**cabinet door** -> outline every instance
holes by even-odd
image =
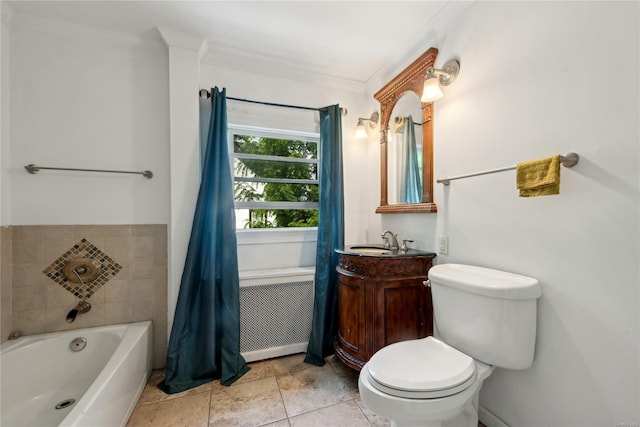
[[[378,283],[376,294],[376,316],[375,320],[377,334],[374,352],[385,346],[396,342],[425,337],[431,333],[430,317],[430,297],[429,290],[423,284],[424,278],[411,278],[385,281]]]
[[[362,279],[339,274],[338,293],[338,331],[337,344],[340,350],[347,352],[351,357],[344,355],[360,367],[366,359],[365,314],[365,285]]]

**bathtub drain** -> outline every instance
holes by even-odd
[[[72,340],[69,345],[70,349],[74,352],[78,352],[82,350],[86,347],[87,342],[86,338],[82,337],[79,337]]]
[[[56,410],[63,409],[67,408],[73,405],[76,401],[75,399],[69,398],[71,399],[66,399],[57,404],[55,407]]]

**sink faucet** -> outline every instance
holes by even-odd
[[[399,247],[397,239],[397,235],[392,232],[388,230],[387,230],[382,233],[381,238],[385,239],[385,245],[384,243],[385,248],[389,248],[395,251],[396,251],[400,248]],[[391,238],[391,244],[389,244],[389,238]]]

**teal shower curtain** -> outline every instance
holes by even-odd
[[[239,284],[232,175],[230,167],[227,138],[226,89],[213,88],[212,93],[212,109],[202,171],[202,177],[184,269],[168,349],[165,380],[157,386],[168,394],[181,392],[218,378],[223,385],[230,385],[249,370],[240,352],[240,325]]]
[[[338,257],[334,250],[344,247],[344,207],[341,117],[339,105],[334,105],[320,109],[320,162],[319,179],[320,183],[319,196],[319,217],[316,262],[314,308],[312,326],[305,362],[320,366],[324,365],[324,358],[333,353],[333,341],[337,328],[337,293],[338,279],[336,269]]]
[[[401,176],[400,195],[400,203],[422,203],[422,184],[421,173],[419,163],[419,154],[417,148],[414,123],[411,116],[407,116],[402,135],[402,164],[401,169],[405,173]]]

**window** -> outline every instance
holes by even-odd
[[[319,135],[310,133],[283,131],[243,126],[229,125],[229,137],[232,168],[234,176],[234,192],[236,215],[236,228],[274,228],[297,227],[316,227],[318,223],[318,149]]]

